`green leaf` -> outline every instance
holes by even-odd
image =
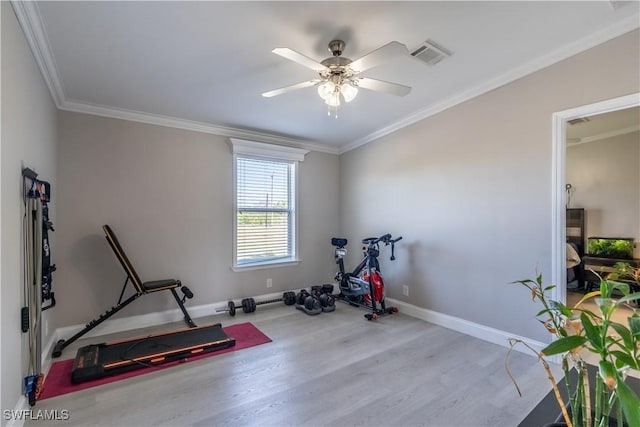
[[[597,291],[593,291],[588,293],[584,295],[581,299],[574,307],[578,307],[579,306],[587,300],[601,295],[600,291],[599,290]]]
[[[610,280],[605,281],[607,282],[610,288],[610,292],[617,289],[618,290],[626,296],[630,293],[630,289],[629,284]]]
[[[529,280],[518,280],[520,281],[516,281],[509,283],[512,284],[519,284],[524,286],[530,290],[533,291],[536,287],[535,283],[533,281]]]
[[[550,310],[548,309],[544,309],[542,310],[536,314],[536,317],[538,317],[544,314],[551,314]]]
[[[596,352],[600,353],[603,348],[604,344],[602,340],[601,331],[601,326],[593,324],[589,318],[585,313],[581,313],[581,322],[587,337]]]
[[[560,338],[550,344],[542,350],[542,353],[546,355],[551,355],[563,353],[571,350],[581,346],[587,341],[586,337],[578,335],[573,335]]]
[[[601,278],[600,283],[600,291],[603,298],[610,298],[611,296],[611,288],[608,282],[605,280]]]
[[[634,336],[639,337],[640,337],[640,317],[634,315],[634,316],[629,317],[628,320],[631,332]]]
[[[613,350],[609,353],[615,358],[616,362],[620,362],[624,364],[616,367],[621,368],[625,365],[630,367],[636,370],[640,369],[639,361],[634,359],[631,355],[618,350]]]
[[[627,262],[615,262],[614,267],[617,271],[618,273],[623,274],[629,274],[633,269],[633,267]]]
[[[616,383],[619,379],[615,368],[611,362],[604,360],[599,361],[599,374],[603,381],[606,386],[611,390],[612,390],[616,387]]]
[[[640,292],[635,292],[630,294],[629,294],[619,299],[618,302],[619,304],[628,302],[629,301],[640,300]]]
[[[551,309],[559,311],[561,314],[569,318],[572,314],[571,310],[564,304],[560,302],[551,300],[549,303]]]
[[[629,426],[640,426],[640,399],[636,393],[626,383],[619,379],[617,387],[617,392],[620,404],[622,408],[626,421]]]
[[[629,329],[623,325],[615,322],[611,322],[610,325],[620,336],[624,343],[625,347],[629,348],[633,348],[633,339],[631,333]]]

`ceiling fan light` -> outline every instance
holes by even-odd
[[[341,86],[341,92],[344,98],[345,102],[351,102],[357,96],[358,90],[356,87],[348,83],[346,83]]]
[[[318,86],[318,93],[320,97],[326,101],[331,97],[335,90],[335,85],[334,83],[330,81],[326,81]]]
[[[336,107],[340,106],[340,92],[333,92],[330,96],[325,99],[326,104],[330,107]]]

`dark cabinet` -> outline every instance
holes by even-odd
[[[570,270],[573,271],[567,271],[567,282],[575,278],[578,282],[578,288],[583,289],[585,285],[584,274],[584,262],[582,261],[585,254],[585,212],[584,208],[566,208],[566,239],[567,243],[572,245],[580,258],[581,262]]]
[[[582,258],[585,254],[585,212],[584,208],[566,208],[566,237],[568,243],[573,243],[577,249],[578,255]]]

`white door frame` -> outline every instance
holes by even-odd
[[[552,290],[551,300],[566,302],[566,198],[566,124],[568,120],[615,111],[640,105],[640,92],[629,95],[557,112],[552,115],[552,140],[553,150],[552,173],[552,243],[551,254],[552,280],[557,286]]]

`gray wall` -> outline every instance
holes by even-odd
[[[552,140],[551,117],[554,112],[636,92],[639,88],[639,32],[634,31],[417,123],[341,156],[341,228],[351,240],[387,232],[405,237],[397,249],[397,261],[391,263],[386,258],[382,266],[387,278],[389,295],[415,305],[505,331],[543,340],[548,337],[533,319],[538,309],[524,290],[508,282],[535,276],[536,270],[549,280],[551,273],[551,217]],[[410,298],[401,295],[402,284],[410,286]],[[354,262],[357,245],[353,245],[349,264]]]
[[[59,201],[56,258],[59,268],[57,274],[59,307],[56,311],[56,326],[84,323],[115,304],[125,276],[107,244],[101,229],[102,224],[111,225],[142,279],[149,280],[176,277],[191,288],[195,296],[190,305],[199,305],[300,288],[332,279],[334,264],[329,239],[338,229],[338,197],[339,161],[336,155],[311,152],[299,166],[299,245],[302,262],[297,266],[238,272],[231,271],[233,226],[232,155],[226,137],[69,112],[59,112]],[[120,317],[178,308],[169,293],[157,293],[139,299],[116,316]],[[266,278],[273,278],[273,288],[266,289]]]
[[[1,2],[1,44],[2,58],[1,81],[2,102],[1,147],[1,247],[0,299],[1,303],[1,386],[0,409],[13,409],[21,394],[23,377],[27,374],[27,362],[28,358],[27,335],[20,332],[20,309],[23,304],[23,246],[21,234],[23,212],[21,167],[26,166],[36,170],[41,178],[50,181],[56,190],[56,110],[9,2]],[[55,223],[57,202],[50,205],[52,219]],[[56,237],[55,233],[50,238],[55,246]],[[7,421],[2,417],[2,426]],[[48,312],[44,312],[46,322]]]
[[[585,207],[586,225],[586,236],[623,237],[634,237],[640,243],[640,131],[615,137],[571,146],[567,150],[567,182],[571,183],[575,190],[571,197],[571,207]],[[640,248],[636,247],[635,252],[636,257],[640,254]]]

